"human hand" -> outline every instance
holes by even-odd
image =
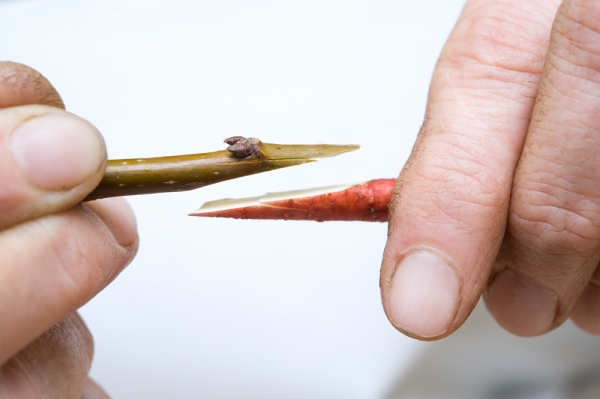
[[[87,377],[93,354],[93,345],[91,335],[76,311],[114,279],[132,259],[137,250],[138,240],[134,215],[123,199],[102,200],[82,205],[81,201],[98,183],[103,176],[106,163],[106,152],[102,138],[95,128],[87,122],[65,111],[59,95],[45,78],[29,68],[19,64],[0,62],[0,398],[107,398],[106,393]]]
[[[381,276],[382,298],[387,316],[396,328],[416,338],[430,340],[448,336],[465,321],[483,292],[487,307],[500,325],[519,336],[535,336],[552,330],[570,317],[581,329],[600,334],[600,90],[600,2],[586,0],[520,0],[469,0],[442,52],[432,80],[425,120],[410,158],[398,179],[390,213],[389,236],[384,256]]]

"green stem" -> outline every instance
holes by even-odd
[[[358,149],[357,145],[285,145],[262,143],[256,139],[252,139],[259,152],[242,158],[226,150],[207,153],[151,158],[109,160],[105,175],[99,185],[84,199],[87,201],[110,197],[193,190],[208,185],[240,177],[315,161],[312,158],[333,156]]]

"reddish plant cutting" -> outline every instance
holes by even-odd
[[[388,218],[388,206],[396,179],[380,179],[353,185],[335,186],[304,190],[267,194],[263,196],[240,199],[224,199],[205,203],[198,211],[190,214],[192,216],[245,219],[297,220],[328,221],[360,221],[385,222]]]

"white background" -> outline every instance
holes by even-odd
[[[205,201],[396,176],[408,155],[422,121],[429,82],[437,56],[460,11],[463,0],[358,1],[26,0],[0,0],[0,58],[27,64],[41,71],[59,90],[69,110],[89,120],[103,132],[111,158],[142,157],[211,151],[225,148],[221,140],[232,135],[254,136],[271,143],[359,143],[360,151],[311,164],[236,180],[185,193],[132,197],[142,243],[137,258],[115,282],[80,311],[96,338],[96,354],[91,374],[116,398],[379,398],[388,395],[409,366],[432,347],[404,337],[390,326],[380,304],[378,282],[379,265],[386,236],[386,224],[211,220],[186,216]]]

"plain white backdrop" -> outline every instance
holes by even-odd
[[[361,143],[360,151],[312,164],[231,181],[191,192],[130,198],[138,219],[141,243],[137,258],[114,283],[80,311],[95,336],[96,354],[91,374],[116,398],[384,398],[422,354],[433,347],[404,337],[390,326],[380,304],[378,281],[379,267],[386,236],[386,224],[210,220],[186,216],[205,201],[397,176],[410,151],[423,117],[429,81],[439,52],[464,3],[458,0],[304,1],[78,0],[0,0],[0,59],[22,62],[43,73],[61,93],[68,110],[89,120],[103,132],[111,158],[142,157],[211,151],[224,148],[223,139],[233,135],[255,136],[269,143]]]

